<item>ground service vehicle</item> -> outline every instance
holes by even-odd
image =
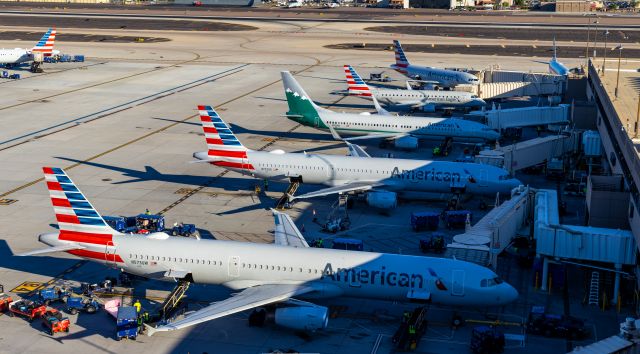
[[[41,317],[46,311],[46,306],[34,301],[28,300],[18,300],[20,301],[15,301],[9,304],[9,316],[21,316],[27,318],[31,322],[34,318]]]
[[[135,339],[137,338],[138,331],[137,312],[135,307],[131,306],[123,306],[118,308],[117,316],[116,331],[116,340],[121,340],[122,338]]]
[[[70,314],[74,315],[81,311],[83,311],[87,313],[92,314],[96,313],[100,306],[98,302],[91,298],[76,297],[72,297],[67,300],[67,310]]]
[[[58,332],[69,332],[70,322],[68,318],[61,315],[63,314],[54,309],[49,309],[41,316],[43,328],[44,327],[48,328],[49,332],[52,336]]]

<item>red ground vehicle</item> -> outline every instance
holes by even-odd
[[[49,308],[41,317],[43,327],[48,328],[49,332],[52,336],[58,332],[69,332],[70,321],[67,317],[63,317],[62,313],[54,309]]]
[[[2,293],[0,293],[0,313],[2,313],[8,310],[9,308],[9,304],[13,301],[10,295]]]
[[[29,321],[33,321],[34,318],[41,317],[46,311],[46,307],[39,303],[29,300],[20,300],[9,303],[9,311],[11,311],[7,314],[11,317],[18,315],[19,316],[26,317]]]

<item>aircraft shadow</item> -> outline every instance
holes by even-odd
[[[48,256],[27,256],[21,257],[15,256],[13,251],[5,240],[0,239],[0,268],[3,268],[30,274],[35,274],[52,277],[57,276],[61,269],[67,269],[80,260],[74,259],[60,258]],[[56,262],[57,267],[48,267],[46,266],[52,262]]]

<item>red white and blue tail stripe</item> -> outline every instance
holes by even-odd
[[[358,74],[352,66],[348,65],[344,65],[344,69],[348,86],[348,93],[352,95],[365,96],[372,96],[371,90]]]
[[[108,256],[112,262],[122,262],[121,257],[114,253],[115,249],[113,238],[118,232],[110,227],[68,176],[61,168],[49,167],[43,167],[44,176],[59,227],[58,239],[62,241],[71,241],[83,245],[83,249],[67,251],[69,253],[83,257],[101,260],[107,260],[106,248],[112,249]]]
[[[52,55],[56,34],[56,28],[50,28],[43,36],[40,40],[31,50],[31,52],[42,52],[46,56]]]
[[[408,67],[409,63],[409,62],[405,54],[399,41],[398,40],[394,40],[393,42],[394,46],[395,58],[396,61],[395,68],[398,72],[405,74],[407,73],[406,68]]]
[[[212,161],[211,163],[218,166],[247,170],[254,170],[253,166],[248,161],[247,152],[248,150],[235,136],[228,125],[223,121],[215,110],[210,106],[198,106],[200,118],[208,148],[208,155]]]

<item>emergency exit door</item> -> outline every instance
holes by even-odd
[[[452,281],[451,294],[457,296],[463,296],[464,294],[464,290],[465,274],[464,270],[453,270],[452,273]]]
[[[238,277],[239,275],[239,265],[240,261],[238,256],[233,256],[229,258],[228,271],[228,275],[232,277]]]

